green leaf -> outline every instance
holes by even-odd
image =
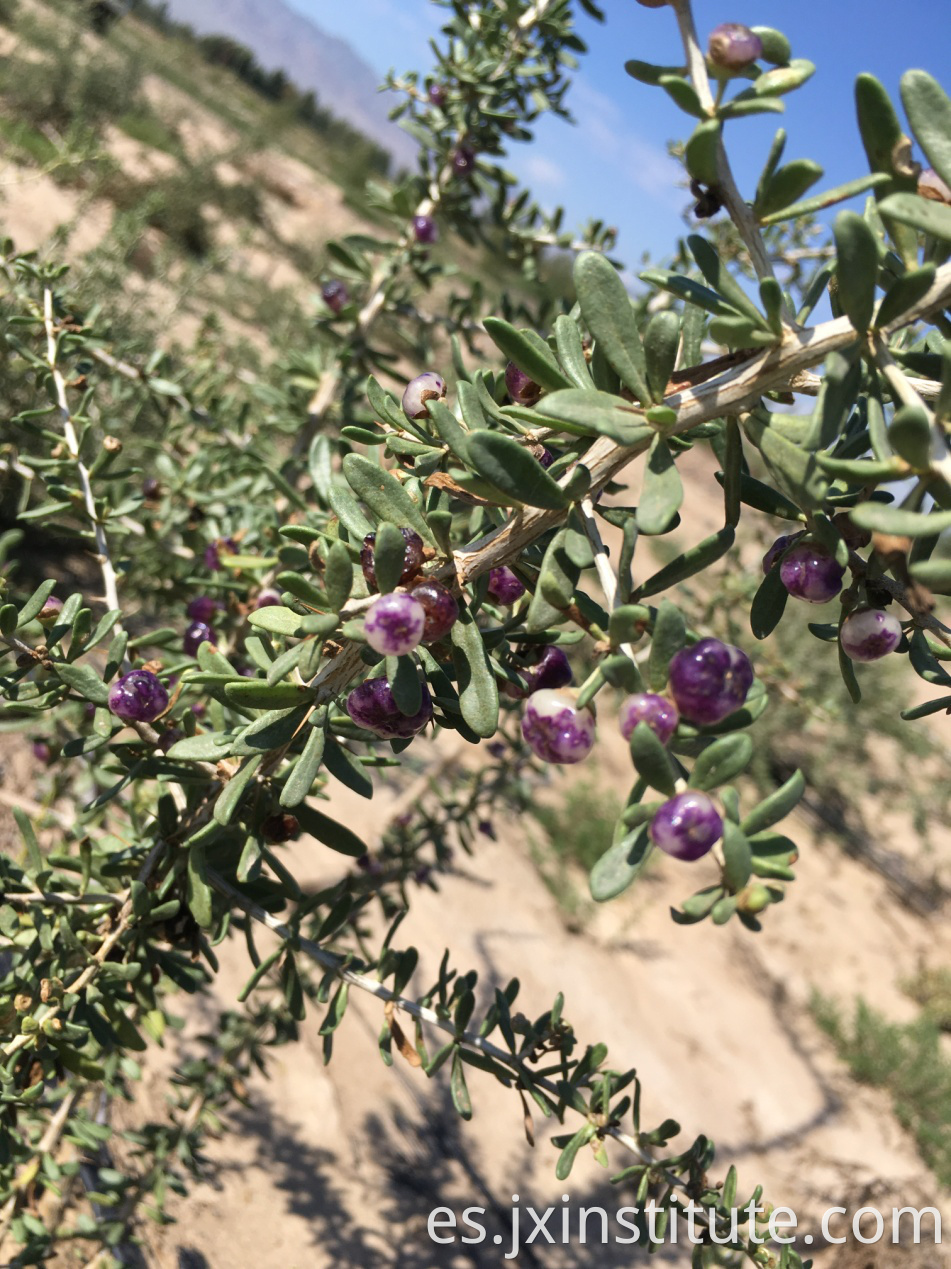
[[[548,546],[539,573],[536,593],[541,594],[545,601],[560,611],[565,611],[573,601],[576,587],[580,576],[580,566],[571,558],[566,549],[566,545],[569,531],[563,529],[557,533]]]
[[[298,804],[294,812],[303,833],[316,839],[333,850],[353,858],[358,858],[367,853],[367,846],[356,833],[346,826],[308,805]]]
[[[514,439],[502,433],[484,430],[470,434],[466,450],[469,461],[476,471],[504,493],[521,503],[550,510],[562,510],[569,504],[565,494],[531,453]]]
[[[472,1116],[472,1106],[466,1082],[464,1065],[457,1050],[453,1055],[450,1079],[450,1090],[454,1106],[462,1119],[469,1120]]]
[[[337,742],[336,738],[327,733],[325,740],[324,765],[331,775],[360,796],[368,799],[372,797],[373,789],[372,781],[365,768],[358,758]]]
[[[236,738],[231,734],[208,732],[178,740],[168,751],[166,756],[177,761],[217,762],[230,754]]]
[[[73,663],[54,662],[54,668],[58,678],[81,696],[99,706],[104,706],[108,704],[109,689],[92,667]]]
[[[378,525],[373,550],[374,568],[380,593],[385,594],[393,591],[399,583],[403,572],[406,555],[406,542],[399,528],[385,519]]]
[[[671,309],[656,312],[649,321],[644,338],[644,349],[647,379],[652,399],[659,403],[663,401],[669,380],[675,369],[680,340],[681,323],[679,314]]]
[[[213,816],[216,822],[224,826],[231,822],[249,785],[252,781],[263,759],[263,754],[257,754],[246,759],[238,770],[227,782],[216,800],[213,810]]]
[[[685,146],[684,158],[689,175],[705,186],[716,186],[719,180],[719,158],[722,124],[720,120],[707,118],[698,124]]]
[[[467,460],[467,445],[470,432],[463,428],[452,411],[444,402],[433,400],[428,403],[430,417],[440,438],[457,458],[464,462]],[[476,415],[476,421],[479,426],[485,426],[485,421],[476,391],[472,385],[459,385],[466,390],[460,392],[460,404],[471,430],[474,426],[472,416]]]
[[[641,825],[612,846],[597,860],[590,873],[589,888],[593,899],[597,902],[605,902],[619,895],[633,883],[645,866],[653,848],[646,825]]]
[[[934,200],[923,198],[914,193],[903,192],[890,195],[881,202],[879,209],[881,213],[901,223],[946,241],[951,241],[951,207]]]
[[[748,766],[753,754],[753,742],[747,734],[733,734],[718,739],[701,752],[690,775],[690,786],[705,791],[716,788],[733,780]]]
[[[910,566],[910,572],[912,577],[926,586],[937,594],[951,594],[951,559],[942,558],[914,561]]]
[[[686,643],[686,628],[683,616],[679,609],[665,598],[659,606],[655,620],[648,665],[648,681],[652,691],[658,691],[665,686],[668,676],[668,666],[671,659]]]
[[[639,82],[654,86],[658,85],[662,77],[673,75],[682,75],[685,67],[681,66],[658,65],[635,59],[630,59],[624,63],[626,73]]]
[[[36,618],[41,611],[56,585],[56,579],[48,579],[41,584],[22,607],[17,624],[17,628],[21,628]]]
[[[668,270],[652,269],[639,274],[640,279],[651,285],[667,291],[689,304],[694,305],[717,316],[726,317],[737,317],[737,310],[721,296],[695,279]]]
[[[857,213],[846,210],[838,213],[833,226],[837,255],[838,296],[843,310],[856,330],[863,333],[871,326],[875,301],[876,282],[878,271],[878,251],[874,235],[865,219]]]
[[[662,534],[669,528],[683,501],[683,486],[668,444],[664,438],[658,435],[653,441],[645,471],[641,494],[637,509],[636,521],[639,532],[646,535]]]
[[[594,1137],[596,1130],[593,1124],[584,1124],[571,1138],[566,1146],[562,1149],[557,1162],[555,1171],[556,1179],[563,1181],[569,1176],[579,1149]]]
[[[775,65],[785,65],[789,63],[791,55],[791,46],[787,37],[777,29],[765,26],[752,26],[752,31],[759,36],[763,47],[762,60]],[[733,1205],[731,1200],[728,1206]]]
[[[928,263],[919,268],[910,269],[890,286],[879,306],[875,316],[875,327],[882,328],[899,320],[905,312],[919,302],[927,292],[934,280],[936,270],[934,264]]]
[[[426,541],[435,546],[435,539],[418,505],[410,496],[397,478],[374,462],[358,454],[349,454],[344,457],[342,465],[343,473],[354,492],[375,514],[381,520],[388,520],[395,524],[413,529]]]
[[[310,728],[310,733],[300,756],[297,760],[282,789],[280,799],[281,806],[288,808],[296,807],[309,795],[323,759],[325,735],[323,727]]]
[[[936,79],[924,70],[914,69],[906,72],[901,78],[901,96],[908,117],[915,135],[935,171],[947,184],[951,186],[951,100]]]
[[[422,704],[422,689],[415,659],[410,655],[395,657],[386,657],[387,678],[392,691],[394,700],[401,713],[411,717],[417,714]]]
[[[767,638],[780,622],[784,613],[789,594],[781,580],[779,568],[774,566],[766,575],[758,588],[751,605],[750,616],[751,631],[757,639]]]
[[[730,821],[725,821],[722,847],[724,859],[723,878],[730,890],[735,894],[744,888],[749,881],[752,874],[752,854],[749,842],[743,831]]]
[[[789,779],[759,804],[741,823],[741,829],[749,837],[771,827],[786,817],[799,802],[805,790],[805,780],[801,771],[797,770]]]
[[[303,617],[290,609],[275,605],[270,605],[262,609],[252,612],[248,616],[249,624],[258,629],[285,636],[298,637],[303,634],[302,623]]]
[[[242,679],[224,684],[224,691],[227,697],[239,705],[270,710],[278,710],[302,704],[314,699],[314,691],[310,686],[288,682],[269,684],[263,680],[254,680]]]
[[[187,879],[187,900],[189,908],[199,926],[204,929],[210,928],[213,922],[213,893],[207,881],[204,846],[196,844],[191,846],[188,855],[186,875]]]
[[[545,396],[537,409],[539,426],[551,420],[556,429],[559,423],[569,424],[579,435],[604,435],[622,445],[636,445],[653,436],[655,431],[644,423],[643,414],[634,406],[611,394],[594,390],[568,389]]]
[[[745,473],[741,473],[739,484],[741,501],[745,504],[765,513],[780,518],[793,521],[801,521],[804,517],[797,505],[777,491]],[[716,480],[722,485],[724,481],[723,472],[716,472]]]
[[[911,537],[919,537],[939,533],[951,527],[951,510],[943,511],[918,512],[875,501],[867,501],[856,506],[850,513],[851,520],[858,526],[872,531]]]
[[[814,214],[828,207],[857,196],[870,190],[880,188],[891,184],[891,178],[881,173],[873,173],[868,176],[858,178],[803,200],[775,213],[761,217],[761,224],[769,225],[804,216]]]
[[[690,80],[679,74],[667,74],[660,77],[657,84],[664,89],[679,108],[689,115],[699,119],[706,119],[707,115]]]
[[[735,540],[735,528],[727,526],[686,551],[655,573],[635,590],[636,597],[640,599],[662,592],[707,568],[728,552]]]
[[[590,390],[593,385],[585,356],[581,335],[576,322],[565,313],[556,316],[553,327],[558,356],[566,374],[576,388]]]
[[[888,439],[895,452],[915,469],[925,471],[930,467],[933,440],[931,424],[928,413],[923,405],[902,405],[896,410],[892,420],[888,427]]]
[[[823,175],[823,169],[819,164],[807,159],[793,160],[777,170],[769,180],[754,204],[754,215],[758,218],[778,212],[800,200],[803,196]]]
[[[498,728],[499,714],[499,700],[498,687],[479,628],[470,610],[462,609],[458,620],[452,628],[453,659],[459,688],[459,696],[463,719],[477,736],[484,738],[492,737]]]
[[[759,450],[772,476],[789,493],[796,504],[808,509],[818,509],[822,504],[829,484],[817,462],[814,454],[806,452],[781,435],[777,424],[754,413],[743,419],[743,425],[748,437]],[[744,488],[751,487],[742,481]]]
[[[638,774],[649,786],[670,797],[675,793],[675,775],[668,751],[650,727],[644,722],[639,722],[630,737],[630,749],[633,762]]]
[[[727,265],[722,262],[718,254],[707,240],[693,233],[687,237],[687,244],[701,272],[709,285],[737,312],[747,317],[756,328],[765,329],[766,325],[764,316],[734,277]]]
[[[324,587],[331,607],[336,613],[345,605],[352,591],[354,572],[354,565],[346,545],[342,542],[336,541],[330,546],[325,560]]]
[[[858,704],[861,700],[861,689],[857,679],[853,662],[847,655],[839,641],[838,646],[838,663],[841,676],[853,703]]]
[[[554,390],[570,386],[571,381],[561,370],[553,353],[534,331],[518,330],[509,323],[499,318],[487,317],[483,322],[486,332],[507,359],[512,361],[543,389]]]
[[[644,354],[629,296],[614,266],[600,252],[583,252],[575,259],[574,280],[582,315],[587,326],[611,366],[642,404],[647,404],[650,399],[646,381]]]

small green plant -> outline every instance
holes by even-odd
[[[951,1185],[951,1061],[942,1048],[941,1024],[928,1008],[912,1023],[892,1023],[860,998],[857,1002],[853,1019],[845,1019],[838,1005],[816,991],[812,1000],[812,1012],[821,1029],[832,1039],[839,1054],[859,1082],[887,1090],[892,1098],[895,1115],[904,1128],[913,1134],[921,1156],[943,1186]]]
[[[902,983],[902,988],[911,999],[921,1006],[924,1012],[943,1032],[951,1032],[951,969],[945,966],[926,966],[922,964],[913,976]]]

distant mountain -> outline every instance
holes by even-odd
[[[202,33],[225,34],[249,47],[267,70],[282,69],[299,88],[313,90],[321,103],[388,149],[400,163],[411,163],[416,148],[412,140],[386,116],[397,98],[378,93],[379,77],[347,42],[331,35],[279,0],[167,0],[169,15]]]

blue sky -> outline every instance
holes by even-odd
[[[567,227],[598,215],[621,231],[616,255],[634,268],[646,250],[656,259],[669,252],[682,228],[678,215],[690,198],[677,184],[681,170],[666,157],[666,140],[689,136],[690,122],[661,91],[634,82],[622,68],[628,58],[676,64],[681,56],[674,14],[668,9],[647,9],[630,0],[601,0],[608,19],[601,25],[579,12],[576,30],[590,47],[567,100],[578,122],[574,127],[554,118],[539,121],[535,143],[513,146],[507,165],[531,187],[544,206],[564,205]],[[931,71],[951,92],[951,0],[910,0],[902,6],[875,0],[840,0],[782,5],[764,0],[694,0],[700,39],[721,20],[780,26],[791,40],[794,55],[815,61],[818,72],[806,86],[786,99],[787,113],[739,120],[728,125],[727,143],[741,189],[750,195],[776,127],[783,125],[789,135],[785,158],[810,157],[825,166],[826,176],[818,189],[866,173],[867,167],[855,123],[851,89],[857,73],[869,70],[883,81],[897,103],[900,73],[914,66]],[[381,75],[389,68],[426,70],[432,62],[427,40],[437,35],[446,10],[423,0],[287,0],[327,30],[350,41]]]

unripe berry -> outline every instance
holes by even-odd
[[[650,839],[664,852],[683,861],[695,861],[708,853],[723,834],[723,821],[713,802],[705,793],[688,789],[663,804],[655,814],[649,829]]]
[[[546,689],[535,692],[528,698],[521,726],[523,737],[535,754],[545,762],[564,765],[577,763],[585,758],[593,747],[595,736],[595,718],[588,708],[577,708],[574,693]]]
[[[208,596],[197,596],[190,601],[186,608],[186,614],[192,621],[203,622],[209,625],[222,605]]]
[[[58,617],[63,607],[63,601],[53,595],[49,595],[45,601],[37,616],[37,620],[44,625],[50,625],[54,623]]]
[[[145,669],[132,671],[118,679],[111,687],[108,697],[108,706],[111,712],[124,721],[151,722],[164,712],[169,702],[168,692],[154,673]]]
[[[768,573],[779,558],[789,547],[801,537],[802,533],[779,536],[772,544],[764,555],[762,561],[762,568],[764,575]]]
[[[428,579],[414,587],[410,593],[413,599],[422,607],[425,614],[425,623],[422,640],[426,644],[435,642],[447,635],[458,618],[458,603],[449,590],[437,581]]]
[[[780,579],[791,596],[809,603],[820,604],[828,602],[840,592],[845,570],[823,545],[812,542],[802,542],[788,550],[780,565]]]
[[[420,710],[413,716],[404,715],[397,706],[386,678],[380,677],[363,682],[349,694],[346,704],[347,711],[355,724],[386,739],[410,738],[418,733],[431,720],[433,711],[431,698],[424,684]]]
[[[415,241],[421,245],[434,245],[438,240],[439,234],[438,227],[432,216],[426,215],[418,215],[413,218],[412,224]]]
[[[386,656],[398,656],[407,654],[419,645],[422,640],[425,627],[426,615],[422,606],[407,593],[391,593],[381,597],[373,603],[367,613],[364,630],[367,641],[374,650]]]
[[[214,642],[215,635],[211,626],[204,622],[195,621],[186,628],[183,639],[183,649],[186,655],[194,657],[203,642]]]
[[[671,660],[669,670],[670,691],[681,716],[691,722],[702,725],[715,724],[734,712],[744,703],[754,678],[753,669],[748,657],[739,649],[714,638],[707,638],[680,650]]]
[[[522,676],[527,680],[529,693],[545,690],[555,690],[566,687],[572,682],[573,674],[568,658],[562,648],[554,645],[548,645],[535,665],[521,670]]]
[[[509,361],[506,366],[504,375],[507,392],[514,403],[529,406],[533,405],[539,398],[541,394],[541,387],[513,362]]]
[[[427,371],[412,379],[404,391],[401,402],[404,413],[412,420],[428,417],[428,408],[426,403],[430,400],[443,400],[446,394],[446,383],[440,375],[432,371]]]
[[[322,286],[321,294],[325,303],[335,315],[339,314],[349,300],[349,293],[345,284],[341,281],[335,279],[329,281]]]
[[[679,722],[679,715],[676,707],[671,700],[661,695],[650,693],[638,693],[628,697],[621,706],[619,717],[621,731],[625,738],[629,741],[638,724],[642,722],[646,724],[662,743],[666,745],[674,733]]]
[[[894,651],[901,640],[902,632],[900,622],[895,616],[880,609],[867,608],[854,611],[842,623],[840,634],[842,649],[853,660],[861,662],[875,661]]]
[[[423,541],[413,530],[404,527],[400,530],[406,544],[402,571],[399,580],[399,584],[404,584],[417,573],[423,559]],[[376,591],[378,586],[374,564],[373,551],[376,539],[376,533],[370,533],[365,537],[361,550],[361,564],[365,579],[371,590]]]
[[[490,570],[488,588],[488,594],[499,603],[506,606],[514,604],[525,592],[525,586],[512,570],[503,566]]]
[[[710,35],[708,45],[708,57],[715,66],[730,71],[741,71],[762,56],[763,46],[760,37],[748,27],[739,23],[723,23],[714,28]]]

